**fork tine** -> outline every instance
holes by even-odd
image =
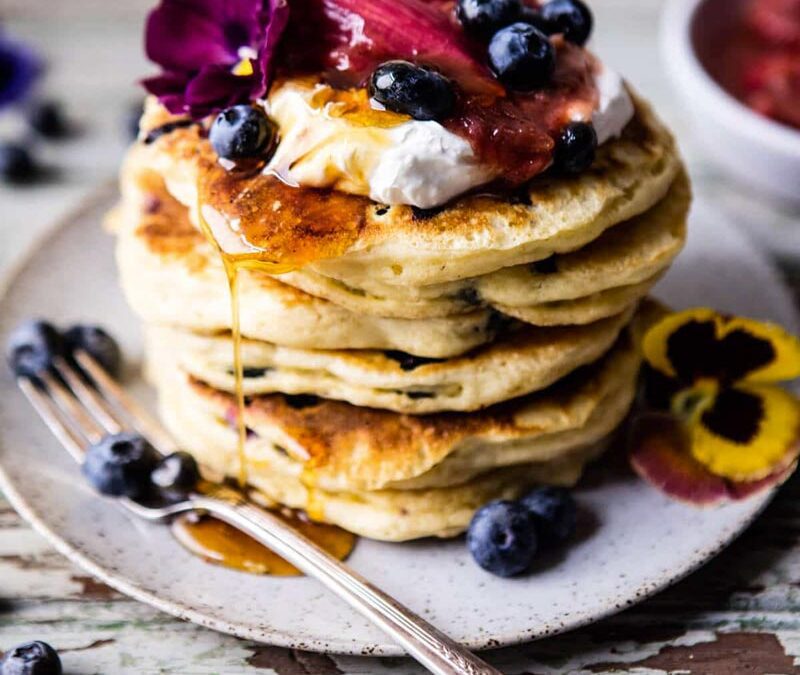
[[[82,377],[78,374],[72,365],[62,357],[55,357],[54,362],[55,369],[67,383],[72,392],[76,397],[89,411],[108,433],[116,434],[123,430],[123,426],[118,417],[114,412],[113,407],[92,388],[86,384]]]
[[[179,448],[169,433],[134,400],[130,397],[124,391],[95,359],[84,350],[75,350],[74,357],[79,365],[89,374],[101,395],[127,417],[134,428],[149,440],[151,444],[164,455],[171,454]]]
[[[46,371],[39,376],[46,386],[51,397],[66,415],[72,420],[74,424],[91,443],[99,441],[104,435],[103,428],[91,417],[72,392],[65,387],[52,373]]]
[[[83,441],[73,429],[64,422],[63,413],[48,395],[33,383],[29,378],[21,377],[17,381],[19,387],[46,425],[77,462],[82,463],[85,453]]]

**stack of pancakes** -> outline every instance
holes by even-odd
[[[594,167],[577,177],[543,176],[514,196],[470,195],[436,211],[378,204],[364,197],[359,239],[343,254],[276,277],[260,270],[241,270],[239,288],[247,440],[244,447],[248,482],[270,501],[307,510],[312,517],[372,538],[391,540],[453,535],[465,529],[474,510],[490,499],[515,497],[535,484],[573,485],[626,415],[634,397],[639,363],[637,338],[655,310],[643,299],[683,246],[690,193],[672,137],[644,103],[638,100],[636,115],[620,137],[600,147]],[[118,264],[127,299],[146,324],[148,374],[159,392],[163,419],[179,441],[205,465],[233,477],[239,474],[230,294],[220,254],[201,232],[198,221],[198,175],[203,162],[216,161],[201,127],[182,126],[134,145],[122,172],[122,201],[110,219],[118,238]],[[142,121],[142,136],[171,120],[163,109],[151,102]],[[283,213],[278,203],[248,206],[273,210],[277,228]]]

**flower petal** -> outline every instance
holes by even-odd
[[[751,384],[743,384],[734,388],[723,390],[718,394],[714,403],[692,426],[691,452],[694,457],[714,474],[736,481],[754,481],[765,477],[793,462],[800,451],[800,401],[792,394],[776,386]]]
[[[253,89],[258,87],[259,78],[255,75],[249,76],[235,76],[226,66],[208,66],[189,82],[185,94],[187,110],[194,119],[201,118],[221,109],[234,105],[248,102],[251,98],[251,93]]]
[[[289,6],[286,0],[268,0],[267,7],[261,17],[261,25],[266,26],[265,36],[258,57],[261,75],[260,91],[256,93],[258,97],[262,96],[268,89],[274,66],[274,57],[289,20]]]
[[[185,91],[188,84],[189,80],[184,74],[167,72],[161,75],[146,79],[141,82],[142,86],[151,94],[158,97],[160,103],[172,114],[184,114],[188,112],[185,97]]]
[[[645,358],[651,366],[663,374],[689,384],[703,378],[710,378],[722,383],[730,384],[744,380],[761,382],[791,379],[800,375],[800,341],[777,325],[738,317],[726,317],[706,308],[698,308],[670,315],[650,329],[644,339],[643,346]]]
[[[247,23],[248,16],[237,16],[228,9],[229,2],[215,2],[211,0],[162,0],[161,4],[149,14],[147,21],[145,49],[148,57],[166,69],[191,72],[213,64],[234,64],[237,59],[237,50],[251,39],[255,28]],[[259,0],[249,0],[245,3],[241,0],[232,4],[236,9],[245,4],[251,7],[260,5]],[[251,11],[249,21],[255,24],[255,12]],[[240,39],[245,42],[234,44]]]
[[[728,482],[732,500],[742,500],[759,493],[768,488],[784,483],[794,472],[797,468],[797,461],[794,461],[781,468],[779,468],[773,473],[766,477],[756,481],[734,482]]]
[[[646,414],[636,419],[633,424],[630,438],[629,459],[632,468],[641,478],[670,498],[698,506],[711,506],[734,500],[742,500],[783,482],[791,475],[797,465],[795,461],[778,468],[771,474],[757,481],[733,482],[713,474],[694,458],[689,451],[691,439],[684,425],[675,417],[664,414]]]
[[[747,369],[740,365],[739,379],[748,382],[772,382],[787,381],[800,376],[800,338],[789,333],[782,327],[773,323],[756,321],[738,317],[732,317],[721,320],[720,333],[726,343],[731,346],[727,361],[738,359],[741,363],[750,365]],[[770,344],[773,356],[771,360],[757,367],[746,359],[747,348],[735,350],[736,343],[731,339],[736,335],[740,341],[742,333],[748,335],[750,339]]]
[[[701,372],[708,367],[708,354],[714,348],[715,332],[714,320],[716,313],[709,309],[699,308],[669,315],[649,329],[643,341],[643,350],[646,361],[654,369],[671,378],[678,378],[685,382],[692,382],[697,372]]]
[[[286,0],[163,0],[147,19],[146,50],[149,57],[165,69],[163,75],[144,81],[145,86],[173,113],[187,113],[196,119],[209,115],[231,105],[254,100],[263,96],[267,90],[274,55],[288,19],[289,8]],[[247,68],[236,70],[236,63],[242,64],[243,54],[248,55]]]
[[[671,498],[697,505],[712,505],[728,498],[726,481],[713,475],[691,456],[688,450],[690,441],[685,428],[676,418],[666,414],[647,414],[636,419],[632,425],[629,456],[631,466],[640,477]]]

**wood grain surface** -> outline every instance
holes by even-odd
[[[571,634],[489,654],[489,660],[509,675],[564,673],[688,673],[692,675],[775,674],[800,673],[800,478],[794,478],[748,532],[711,563],[671,589],[626,612]],[[257,645],[184,623],[118,594],[72,566],[31,530],[0,497],[0,651],[26,639],[45,639],[59,650],[69,675],[173,673],[183,675],[274,673],[281,675],[385,674],[409,675],[423,672],[408,660],[325,656]],[[0,0],[0,16],[4,29],[40,48],[51,64],[42,91],[65,101],[84,132],[70,143],[34,148],[54,170],[53,178],[44,184],[19,190],[0,186],[0,271],[7,271],[44,227],[73,206],[97,184],[113,176],[125,145],[123,117],[140,96],[133,82],[151,70],[141,55],[141,22],[150,0]],[[597,22],[596,49],[648,96],[676,130],[688,159],[697,192],[712,200],[743,225],[774,228],[796,243],[800,235],[800,218],[761,201],[717,172],[695,148],[688,123],[665,79],[656,48],[660,0],[594,0]],[[23,137],[19,119],[0,115],[0,138]],[[800,263],[783,255],[784,270],[800,295]]]

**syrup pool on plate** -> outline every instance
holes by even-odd
[[[278,555],[239,530],[219,520],[208,517],[195,518],[183,517],[173,521],[172,529],[176,538],[190,552],[209,562],[249,573],[276,576],[298,576],[303,573]],[[338,527],[312,522],[293,512],[280,511],[275,513],[324,550],[339,560],[345,560],[355,546],[356,536]]]

